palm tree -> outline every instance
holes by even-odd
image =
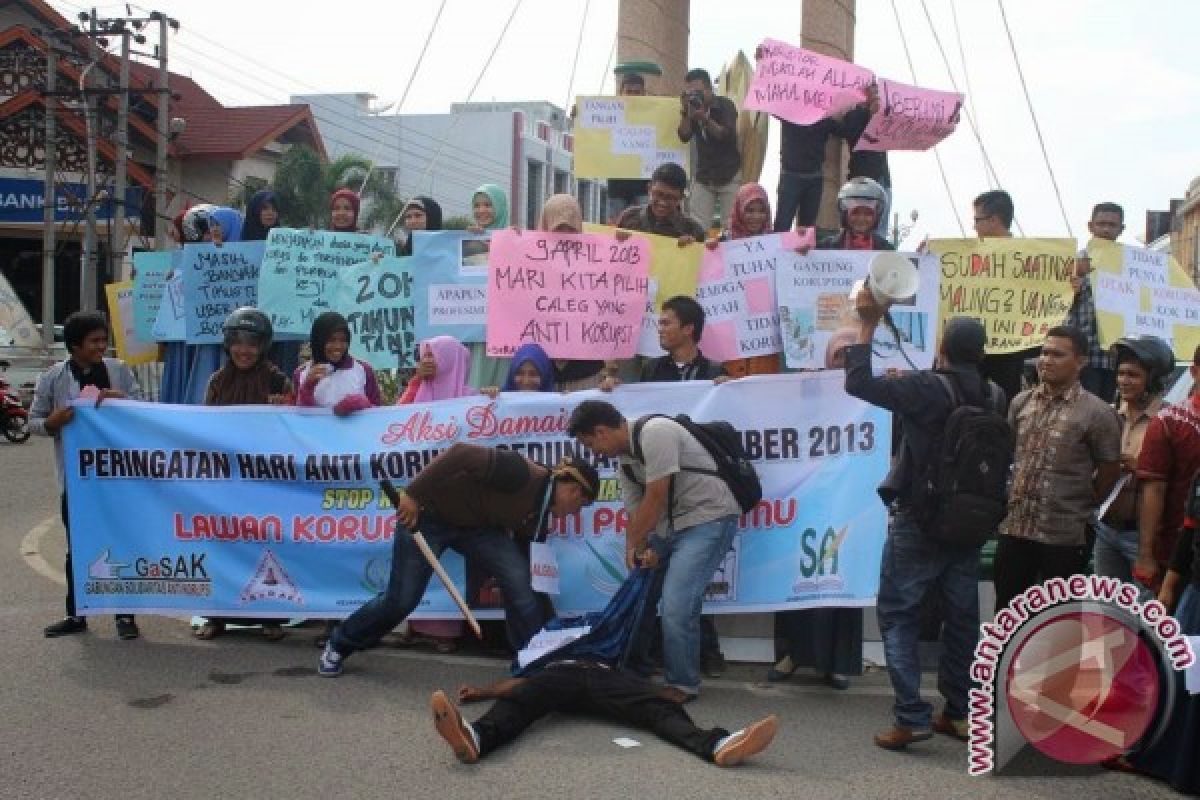
[[[329,196],[339,188],[349,188],[359,193],[363,201],[359,224],[362,229],[384,231],[400,213],[402,203],[389,176],[374,170],[371,160],[356,154],[346,154],[327,164],[322,164],[319,155],[308,146],[294,146],[284,154],[277,168],[273,187],[279,196],[281,224],[296,227],[322,227],[329,222]]]

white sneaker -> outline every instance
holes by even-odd
[[[325,677],[337,677],[342,674],[344,657],[334,649],[332,642],[330,641],[326,645],[319,660],[318,669],[318,675]]]

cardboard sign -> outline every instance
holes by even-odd
[[[965,96],[957,93],[926,89],[888,80],[879,80],[880,108],[870,119],[855,148],[860,151],[903,150],[925,151],[936,145],[956,130]]]
[[[746,109],[763,111],[796,124],[810,125],[832,114],[848,110],[866,99],[864,89],[875,80],[872,71],[848,62],[771,39],[765,39],[760,46],[756,70],[743,104]]]
[[[577,116],[574,132],[574,171],[577,178],[606,179],[632,179],[649,178],[657,167],[665,163],[675,163],[688,170],[689,146],[680,140],[677,131],[680,115],[679,99],[670,97],[632,96],[607,97],[581,96],[576,101]]]

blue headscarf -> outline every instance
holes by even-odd
[[[241,240],[243,225],[242,215],[237,210],[227,207],[218,207],[211,212],[210,219],[220,225],[223,241],[228,242],[237,242]]]
[[[518,391],[515,382],[516,373],[522,364],[529,362],[533,364],[541,377],[541,383],[539,391],[546,392],[555,391],[555,382],[553,366],[549,357],[539,344],[529,343],[518,348],[511,360],[506,378],[502,387],[502,391]]]
[[[240,241],[262,241],[268,237],[269,231],[261,222],[261,212],[264,206],[269,205],[275,208],[277,212],[279,207],[277,195],[273,190],[264,189],[254,193],[247,206],[246,215]]]

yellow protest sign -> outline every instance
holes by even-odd
[[[1123,245],[1094,237],[1088,244],[1087,250],[1093,272],[1091,276],[1098,328],[1102,344],[1107,347],[1123,336],[1148,334],[1160,337],[1171,345],[1177,359],[1190,361],[1200,343],[1200,290],[1170,253]]]
[[[133,303],[134,285],[133,280],[105,285],[105,291],[107,296],[111,330],[118,357],[131,366],[158,361],[158,342],[145,342],[138,339],[135,332]]]
[[[1072,239],[987,238],[930,240],[928,249],[937,255],[941,271],[940,318],[943,324],[955,315],[981,319],[988,332],[988,352],[992,354],[1012,353],[1040,345],[1048,329],[1063,323],[1073,300],[1070,278],[1075,268],[1076,241]]]
[[[665,299],[680,295],[694,298],[704,251],[703,242],[680,247],[677,239],[653,234],[631,232],[631,236],[643,238],[650,243],[651,257],[649,277],[658,287],[657,297],[659,305]],[[606,235],[613,235],[615,227],[585,222],[584,232]]]
[[[649,178],[655,167],[668,162],[677,163],[687,171],[689,146],[679,140],[677,130],[680,114],[680,101],[676,98],[644,96],[622,96],[618,97],[580,96],[576,102],[576,119],[574,131],[574,173],[577,178],[602,179],[630,179]]]

